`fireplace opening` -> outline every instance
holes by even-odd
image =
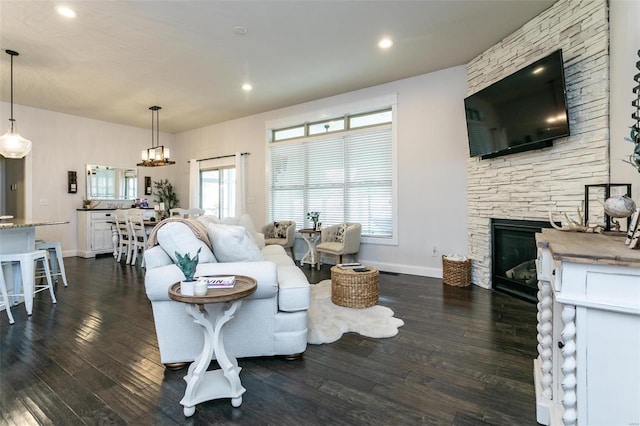
[[[549,222],[524,220],[492,219],[491,223],[492,247],[492,287],[496,290],[532,302],[537,302],[537,275],[535,263],[537,256],[537,250],[535,236],[543,228],[551,228]]]

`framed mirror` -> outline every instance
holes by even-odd
[[[132,200],[138,198],[137,185],[137,169],[133,168],[118,168],[109,166],[95,165],[87,165],[86,170],[86,200]]]

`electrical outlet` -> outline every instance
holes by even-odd
[[[47,206],[48,204],[48,199],[44,198],[41,198],[40,201],[40,206]]]
[[[432,256],[435,257],[437,256],[437,247],[438,246],[434,245],[432,251]]]

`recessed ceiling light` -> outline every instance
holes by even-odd
[[[387,49],[391,47],[393,45],[393,41],[389,38],[384,38],[379,41],[378,46],[383,49]]]
[[[242,89],[246,92],[248,92],[252,90],[253,88],[251,84],[250,83],[246,83],[242,85]]]
[[[57,5],[55,9],[59,15],[69,18],[75,18],[78,16],[76,12],[72,9],[69,7],[61,5]]]
[[[247,28],[241,25],[235,25],[233,29],[234,33],[238,35],[246,35],[248,32]]]

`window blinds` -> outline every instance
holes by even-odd
[[[304,139],[293,142],[270,144],[269,195],[269,212],[271,220],[296,220],[298,229],[311,226],[311,222],[305,218],[308,211],[321,211],[320,222],[325,226],[345,222],[361,222],[363,236],[386,238],[392,238],[393,185],[392,138],[391,125],[371,129]]]

